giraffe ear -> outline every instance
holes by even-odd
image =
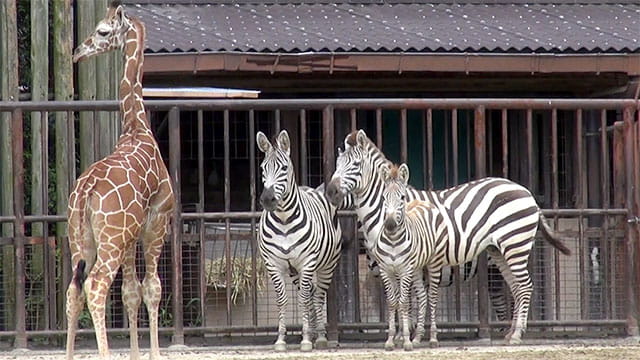
[[[266,153],[272,150],[272,146],[267,137],[263,132],[259,131],[256,136],[256,142],[259,149],[264,153]]]
[[[290,154],[290,139],[288,134],[286,130],[282,130],[279,135],[278,134],[277,141],[278,147],[288,155]]]
[[[357,142],[359,146],[363,147],[366,145],[367,137],[367,136],[364,130],[360,129],[357,134]]]
[[[379,173],[385,183],[387,182],[390,176],[391,168],[391,164],[387,164],[382,166],[381,166],[379,170]]]
[[[398,178],[402,181],[404,185],[407,185],[408,184],[409,176],[409,171],[408,166],[404,163],[400,165],[398,169]]]

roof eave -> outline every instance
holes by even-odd
[[[323,72],[331,74],[335,72],[427,72],[498,73],[502,72],[515,73],[625,73],[631,76],[640,75],[640,53],[556,54],[454,53],[339,53],[332,52],[282,53],[211,52],[189,53],[146,53],[145,73],[169,73],[232,72],[307,73]]]

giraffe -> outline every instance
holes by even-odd
[[[121,265],[123,273],[122,297],[129,320],[131,352],[131,360],[139,359],[137,320],[139,306],[143,300],[149,313],[150,341],[150,359],[159,359],[158,328],[158,311],[161,295],[161,284],[157,271],[158,263],[164,240],[168,232],[175,204],[171,180],[146,116],[142,96],[142,72],[145,31],[144,24],[136,18],[128,16],[118,1],[109,5],[105,18],[97,24],[95,31],[74,51],[73,61],[77,62],[90,56],[118,49],[122,50],[124,59],[124,73],[119,87],[120,106],[122,113],[122,133],[112,153],[88,167],[78,179],[69,199],[68,218],[69,245],[72,258],[73,277],[67,291],[66,313],[68,322],[67,359],[73,359],[74,342],[79,314],[86,300],[94,325],[100,359],[109,359],[109,353],[105,322],[105,306],[109,289]],[[135,264],[136,242],[141,239],[145,263],[145,275],[142,283],[137,278]]]

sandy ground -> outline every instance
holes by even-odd
[[[408,353],[400,349],[389,352],[383,350],[380,344],[371,344],[366,348],[344,347],[307,353],[298,352],[295,345],[290,346],[291,350],[284,353],[275,353],[270,346],[196,347],[162,348],[162,359],[191,360],[227,360],[280,359],[331,360],[335,359],[358,360],[395,360],[399,359],[416,360],[422,359],[437,360],[529,360],[538,359],[561,360],[583,360],[640,359],[640,342],[636,339],[628,338],[614,341],[586,341],[566,343],[560,342],[544,345],[496,346],[474,345],[445,345],[436,349],[421,347]],[[8,351],[0,352],[0,360],[64,360],[64,352],[60,350],[45,351],[40,349],[31,351]],[[75,359],[97,359],[96,350],[84,349],[76,353]],[[114,349],[112,353],[112,360],[122,360],[129,359],[129,353],[124,349]],[[143,349],[141,359],[145,360],[149,358],[147,349]]]

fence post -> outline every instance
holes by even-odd
[[[180,181],[180,113],[178,107],[173,107],[169,112],[169,172],[173,182],[173,188],[175,200],[174,218],[172,224],[171,238],[172,252],[172,279],[173,319],[174,331],[172,339],[172,345],[184,345],[183,312],[183,303],[182,284],[183,280],[182,273],[182,243]]]
[[[334,146],[334,112],[332,106],[328,106],[323,109],[322,123],[323,129],[323,173],[326,185],[330,181],[333,171],[335,161]],[[338,318],[337,299],[337,294],[335,281],[332,282],[327,292],[327,338],[331,345],[337,345],[338,341],[338,331],[337,322]]]
[[[1,66],[0,77],[2,81],[2,101],[18,101],[18,55],[16,13],[16,1],[0,1],[0,25],[0,62]],[[14,197],[12,149],[11,145],[12,123],[12,114],[5,112],[0,115],[0,215],[12,215]],[[2,265],[3,273],[2,277],[3,289],[6,296],[5,307],[10,308],[16,303],[15,282],[14,251],[10,245],[2,246]],[[10,238],[14,236],[12,223],[0,224],[0,236]],[[16,314],[12,311],[7,311],[4,325],[9,328],[16,324]]]
[[[24,217],[24,179],[23,148],[23,121],[22,112],[19,108],[13,111],[12,128],[13,133],[12,144],[12,150],[14,173],[13,183],[14,185],[14,202],[13,200],[15,218],[14,223],[15,271],[15,294],[16,298],[15,307],[16,320],[15,325],[15,329],[16,333],[14,345],[15,348],[27,348],[25,294],[25,253],[24,238],[25,234]]]
[[[484,251],[478,258],[478,274],[477,278],[478,294],[478,314],[479,320],[478,337],[482,339],[488,339],[490,336],[489,319],[488,298],[488,283],[487,260],[487,255]],[[476,178],[481,178],[486,176],[486,131],[485,106],[479,106],[475,109],[474,124],[474,141],[475,163],[475,172]]]
[[[628,273],[627,290],[628,305],[627,312],[627,334],[631,336],[640,336],[638,325],[638,295],[638,279],[636,270],[640,265],[639,263],[638,238],[636,230],[637,225],[635,221],[636,214],[634,204],[634,195],[636,183],[634,176],[635,171],[633,167],[634,163],[634,146],[633,115],[636,109],[628,107],[623,110],[624,151],[625,173],[625,206],[628,210],[628,220],[625,225],[627,242],[627,275]]]

